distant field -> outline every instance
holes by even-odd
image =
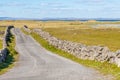
[[[87,27],[88,28],[92,27],[97,26],[98,29],[98,25],[103,25],[99,27],[103,28],[107,26],[104,26],[104,24],[111,25],[111,24],[114,25],[113,24],[117,25],[115,24],[119,25],[120,23],[120,22],[98,22],[93,20],[89,21],[31,21],[33,20],[29,21],[17,20],[19,21],[0,21],[0,26],[4,26],[13,25],[17,27],[23,27],[25,25],[29,26],[31,28],[52,28],[67,27],[71,27],[82,28],[80,27],[85,28]],[[111,26],[109,26],[111,27],[113,26]]]
[[[108,46],[112,51],[116,51],[116,50],[120,49],[120,28],[116,28],[116,27],[120,27],[120,22],[99,22],[92,20],[90,21],[84,21],[86,22],[80,21],[43,21],[45,22],[41,21],[0,21],[0,25],[4,25],[5,26],[10,25],[14,25],[16,27],[23,27],[23,25],[27,25],[30,28],[41,28],[46,31],[50,32],[52,35],[57,37],[61,39],[68,40],[76,42],[78,42],[88,45],[95,45]]]

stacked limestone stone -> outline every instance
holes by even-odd
[[[7,47],[8,45],[7,41],[9,41],[9,38],[11,34],[10,33],[10,29],[14,27],[12,26],[8,26],[5,32],[3,40],[3,48],[4,49],[0,50],[0,62],[1,64],[4,60],[5,61],[6,58],[8,53]]]
[[[84,59],[93,60],[97,61],[104,62],[106,61],[110,63],[117,64],[119,68],[120,66],[120,51],[112,52],[110,51],[108,47],[96,46],[87,46],[83,44],[73,42],[64,40],[61,40],[57,38],[52,36],[47,32],[43,31],[40,29],[34,29],[33,31],[37,33],[43,38],[49,42],[49,44],[55,46],[55,47],[67,52],[72,54],[79,58]]]

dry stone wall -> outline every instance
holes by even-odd
[[[27,25],[24,25],[23,29],[29,33],[31,33],[31,31],[28,27]]]
[[[72,41],[61,40],[55,37],[54,37],[47,32],[44,31],[40,29],[35,29],[32,31],[38,34],[44,39],[48,41],[50,45],[52,45],[57,48],[69,53],[81,59],[82,59],[86,60],[85,59],[98,61],[103,62],[108,62],[114,64],[116,64],[119,68],[120,66],[120,50],[119,50],[115,52],[110,51],[108,47],[98,46],[87,46],[83,44],[79,43],[71,42]],[[28,31],[30,30],[25,30]]]
[[[14,27],[12,26],[8,26],[5,32],[3,40],[3,48],[4,49],[0,50],[0,62],[1,64],[4,60],[5,61],[6,58],[8,53],[8,49],[7,48],[9,39],[11,35],[10,30],[10,29]]]

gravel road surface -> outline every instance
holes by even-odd
[[[18,62],[16,62],[16,66],[8,72],[6,74],[0,75],[0,80],[110,80],[111,77],[105,76],[104,76],[100,74],[95,70],[81,65],[72,61],[57,55],[50,52],[45,49],[40,45],[30,36],[24,34],[19,30],[21,29],[16,28],[12,30],[12,31],[16,37],[16,49],[19,53],[20,57]]]

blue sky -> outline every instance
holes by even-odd
[[[0,17],[10,17],[27,18],[120,18],[120,0],[1,0],[0,3]]]

